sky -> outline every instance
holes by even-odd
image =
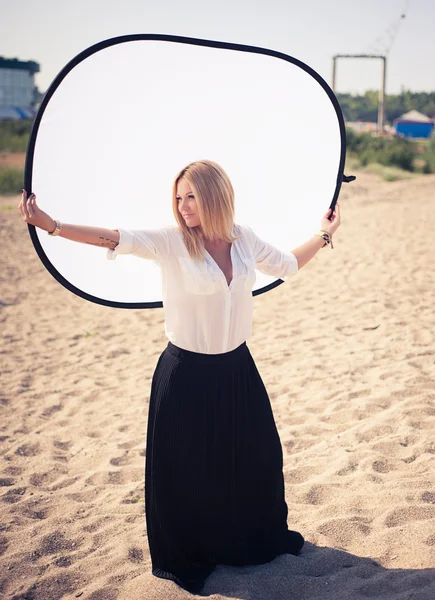
[[[36,85],[44,92],[65,64],[84,49],[104,39],[132,33],[161,33],[251,45],[276,50],[297,58],[311,67],[331,86],[332,56],[336,54],[381,53],[388,51],[387,76],[387,94],[397,94],[403,89],[415,91],[435,91],[435,70],[433,60],[435,53],[435,0],[214,0],[91,0],[0,0],[0,56],[39,62],[41,70],[36,77]],[[337,66],[336,92],[361,93],[368,89],[379,89],[381,78],[381,60],[341,59]]]

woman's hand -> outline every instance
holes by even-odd
[[[46,231],[53,232],[56,226],[56,225],[53,219],[46,213],[37,206],[35,193],[27,197],[27,192],[23,189],[22,198],[18,206],[20,212],[25,222],[29,223]]]
[[[334,212],[331,219],[327,218],[331,215],[331,207],[323,217],[321,221],[321,229],[328,232],[332,236],[340,224],[341,223],[340,216],[340,207],[338,203],[336,203]]]

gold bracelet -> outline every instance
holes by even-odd
[[[320,237],[325,240],[325,244],[323,244],[322,248],[329,244],[331,245],[331,249],[333,249],[332,237],[330,233],[324,230],[320,230],[320,232],[319,233],[315,233],[314,235]]]

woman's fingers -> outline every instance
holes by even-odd
[[[28,197],[27,204],[27,209],[29,216],[30,220],[33,216],[33,212],[31,204],[32,200],[32,196],[31,195]]]
[[[32,218],[35,216],[36,207],[35,206],[35,196],[36,195],[32,194],[31,195],[29,198],[28,207],[29,213]]]
[[[27,223],[36,217],[38,209],[36,202],[36,195],[32,192],[28,197],[26,190],[22,189],[22,197],[18,207],[22,216]]]
[[[28,199],[26,198],[23,202],[22,206],[25,219],[27,219],[29,218],[28,207],[27,208]]]
[[[338,203],[337,203],[335,207],[334,213],[332,219],[332,220],[334,224],[334,231],[337,229],[340,224],[341,220],[340,219],[340,207]]]
[[[29,195],[31,196],[26,197],[25,201],[23,203],[23,208],[26,221],[27,220],[31,220],[35,213],[35,207],[34,209],[33,202],[34,194]]]
[[[25,190],[23,188],[22,193],[22,195],[21,200],[19,206],[20,207],[21,205],[21,208],[24,204],[27,198],[27,194]]]
[[[338,204],[338,202],[335,206],[334,211],[331,218],[331,221],[339,220],[340,218],[340,208]]]
[[[30,205],[31,195],[27,198],[26,203],[26,209],[28,216],[28,217],[30,220],[32,216],[31,209]]]

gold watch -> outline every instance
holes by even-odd
[[[62,224],[59,221],[55,220],[55,228],[53,232],[48,232],[48,235],[53,236],[58,236],[62,228]]]

